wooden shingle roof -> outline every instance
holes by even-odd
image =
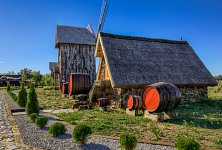
[[[57,25],[56,34],[56,38],[55,47],[58,48],[60,44],[78,44],[91,45],[95,45],[95,38],[93,34],[86,28],[74,27],[61,25]]]
[[[187,86],[212,86],[217,84],[215,80],[211,74],[197,55],[193,49],[188,43],[187,41],[177,41],[161,39],[156,39],[140,37],[125,36],[105,33],[100,33],[99,37],[102,47],[102,51],[104,55],[111,79],[112,86],[116,88],[139,87],[143,87],[149,84],[160,82],[166,82],[171,83],[176,85]]]

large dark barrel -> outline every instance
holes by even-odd
[[[173,109],[179,105],[181,101],[181,93],[180,91],[175,85],[167,83],[162,82],[158,82],[160,83],[157,83],[146,86],[142,92],[142,101],[145,108],[146,109],[150,112],[165,112],[169,111]]]
[[[104,107],[109,105],[109,101],[108,98],[99,98],[97,101],[99,107]]]
[[[143,106],[142,100],[140,96],[130,95],[127,101],[127,108],[129,108],[131,110],[141,109]]]
[[[70,73],[69,78],[69,95],[85,94],[88,94],[90,89],[90,78],[89,74],[81,73]]]
[[[62,87],[61,90],[63,94],[68,94],[68,82],[66,83],[62,83]]]

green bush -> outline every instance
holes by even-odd
[[[30,89],[28,93],[28,99],[26,105],[26,113],[29,115],[33,113],[37,113],[38,115],[39,111],[39,105],[37,97],[35,90],[34,85],[31,85]]]
[[[200,150],[200,145],[194,138],[183,134],[183,135],[181,134],[179,135],[177,135],[176,140],[176,142],[175,147],[179,150]]]
[[[222,149],[222,138],[218,138],[213,141],[217,146],[219,149]]]
[[[66,132],[66,128],[64,124],[57,122],[55,123],[51,126],[49,127],[49,131],[48,131],[50,135],[54,136],[52,137],[57,137],[57,136],[65,133]]]
[[[10,91],[10,83],[7,83],[7,91]]]
[[[22,83],[21,86],[21,88],[18,94],[18,99],[17,100],[18,104],[22,107],[25,107],[26,106],[27,98],[27,93],[25,87],[24,88],[24,83]]]
[[[38,116],[38,114],[37,113],[33,113],[29,115],[29,117],[34,124],[35,120]]]
[[[14,92],[8,91],[8,93],[15,102],[17,99],[17,98],[16,94],[12,93]]]
[[[131,150],[135,149],[135,148],[137,144],[137,138],[135,136],[128,134],[123,134],[120,136],[120,140],[119,140],[121,147],[122,148],[126,150]]]
[[[160,137],[160,128],[159,128],[157,123],[155,122],[151,122],[149,123],[148,124],[148,129],[152,134],[152,140],[158,140]]]
[[[73,135],[73,137],[77,142],[82,144],[85,143],[87,136],[90,136],[88,135],[92,134],[91,128],[89,126],[85,125],[77,125],[73,130],[72,137]]]
[[[36,125],[39,127],[44,127],[48,122],[48,118],[46,117],[37,117],[35,120]]]

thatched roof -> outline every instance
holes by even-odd
[[[57,25],[56,34],[56,38],[55,47],[58,48],[60,44],[80,44],[91,45],[95,45],[95,38],[93,34],[86,28],[74,27],[69,26]]]
[[[49,70],[54,70],[58,67],[58,63],[56,62],[49,62]]]
[[[100,48],[104,55],[105,61],[108,67],[109,73],[111,80],[112,86],[116,88],[137,87],[143,87],[149,84],[160,82],[166,82],[182,86],[212,86],[217,84],[215,80],[211,74],[197,55],[193,49],[188,43],[187,41],[177,41],[160,39],[156,39],[140,37],[124,36],[104,33],[100,33],[99,38],[97,42],[97,46],[96,55],[98,56]]]

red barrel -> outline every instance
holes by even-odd
[[[127,101],[127,108],[129,108],[131,110],[141,109],[143,106],[142,100],[140,96],[130,95]]]
[[[90,78],[89,74],[81,73],[70,73],[69,78],[69,95],[85,94],[88,94],[90,89]]]
[[[157,83],[146,86],[142,92],[142,101],[145,108],[150,112],[160,112],[169,111],[173,109],[179,105],[181,101],[181,93],[180,91],[175,85],[167,83],[162,82],[158,83]]]
[[[109,101],[108,98],[99,98],[97,101],[99,107],[104,107],[109,105]]]
[[[63,94],[68,94],[68,82],[66,83],[62,83],[62,87],[61,90]]]

